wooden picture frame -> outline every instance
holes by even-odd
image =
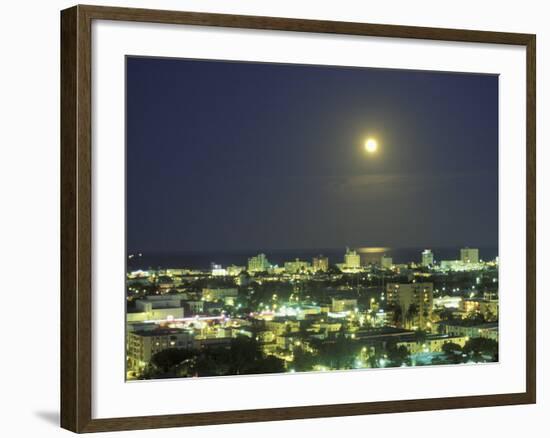
[[[535,246],[535,134],[536,81],[535,76],[535,35],[527,34],[432,28],[265,17],[88,6],[76,6],[61,12],[61,427],[76,432],[91,432],[298,419],[493,406],[536,403],[536,333]],[[466,42],[517,45],[526,47],[526,87],[527,209],[526,324],[526,391],[521,393],[343,404],[187,414],[98,419],[92,418],[92,309],[91,267],[92,227],[91,201],[92,197],[91,117],[92,95],[91,88],[92,48],[91,24],[93,20],[107,20],[273,30]]]

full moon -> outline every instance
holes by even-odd
[[[373,153],[377,151],[378,145],[376,140],[372,138],[370,138],[366,140],[365,145],[365,150],[369,153]]]

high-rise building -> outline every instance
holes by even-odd
[[[360,256],[355,250],[351,250],[348,248],[346,248],[346,252],[344,258],[344,264],[345,268],[350,269],[356,269],[360,268]]]
[[[136,372],[141,372],[150,362],[153,356],[157,353],[164,350],[173,348],[192,349],[194,346],[194,336],[192,332],[187,330],[169,329],[157,329],[144,331],[128,332],[128,348],[127,352],[129,361],[130,369]]]
[[[460,258],[463,263],[479,263],[479,249],[475,248],[471,248],[465,247],[467,248],[462,248],[460,251]]]
[[[424,267],[428,267],[434,264],[434,257],[432,251],[428,249],[426,249],[421,253],[422,258],[421,265]]]
[[[248,259],[248,272],[252,273],[259,272],[265,272],[270,268],[270,264],[265,254],[262,253]]]
[[[244,266],[230,265],[229,265],[227,268],[227,272],[229,276],[237,276],[241,274],[241,273],[247,269]]]
[[[381,268],[386,269],[391,269],[391,268],[393,265],[393,260],[391,257],[384,255],[383,255],[380,260],[380,264]]]
[[[287,262],[284,263],[284,268],[287,273],[295,274],[296,273],[309,271],[311,267],[310,263],[305,261],[302,261],[297,258],[293,261]]]
[[[212,276],[224,276],[228,275],[228,274],[227,270],[222,267],[222,265],[214,263],[211,263],[211,270]]]
[[[433,283],[406,283],[402,284],[396,283],[388,283],[386,287],[387,301],[389,305],[396,306],[399,311],[401,316],[400,320],[402,325],[407,328],[417,327],[421,329],[425,329],[431,320],[433,305]]]
[[[314,272],[320,272],[318,271],[324,272],[328,271],[329,266],[329,262],[328,257],[322,256],[324,255],[319,255],[318,257],[314,257],[312,263]]]
[[[344,298],[332,297],[331,311],[336,312],[352,311],[357,309],[358,303],[356,298]]]

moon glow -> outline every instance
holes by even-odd
[[[370,138],[365,141],[365,150],[369,153],[374,153],[376,152],[378,148],[378,144],[376,140],[372,138]]]

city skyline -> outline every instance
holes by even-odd
[[[129,57],[127,73],[127,215],[127,242],[129,252],[234,250],[355,247],[362,246],[421,247],[498,246],[498,80],[496,76],[449,73],[205,61]],[[367,156],[361,146],[368,136],[374,136],[380,145],[376,156]]]
[[[328,258],[332,264],[343,260],[347,250],[357,251],[363,257],[369,255],[373,257],[388,257],[396,263],[424,263],[424,254],[427,250],[431,256],[432,263],[436,261],[456,259],[461,250],[472,247],[467,246],[443,248],[428,248],[424,247],[412,248],[366,247],[348,247],[342,248],[310,248],[288,249],[250,249],[235,251],[227,250],[223,252],[219,251],[190,251],[168,252],[154,252],[150,253],[136,252],[128,254],[128,269],[163,267],[166,268],[180,266],[202,270],[207,269],[214,264],[227,266],[246,262],[249,258],[263,253],[275,264],[280,264],[286,261],[296,259],[310,261],[317,257],[322,256]],[[476,247],[480,258],[487,260],[494,260],[498,255],[498,248]]]
[[[127,380],[143,379],[182,378],[246,374],[302,372],[453,364],[498,362],[498,313],[498,258],[482,261],[478,247],[461,247],[452,260],[437,260],[428,248],[417,254],[422,260],[396,263],[380,248],[362,253],[348,247],[337,264],[325,255],[316,255],[310,260],[286,260],[281,265],[273,264],[268,255],[261,253],[248,258],[244,265],[212,264],[208,269],[195,269],[184,263],[171,268],[167,266],[144,270],[127,270]]]

